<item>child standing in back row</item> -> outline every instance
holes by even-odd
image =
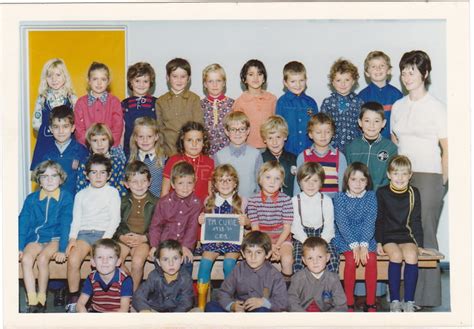
[[[190,64],[187,60],[180,58],[175,58],[166,63],[166,77],[170,91],[160,96],[157,100],[156,106],[157,112],[157,121],[164,136],[164,145],[166,154],[170,156],[176,154],[176,142],[179,131],[185,122],[192,121],[203,123],[203,114],[201,109],[199,96],[188,89],[191,81],[191,68]]]
[[[45,63],[42,70],[40,79],[39,94],[35,104],[32,122],[33,129],[37,132],[37,137],[30,170],[33,170],[41,160],[49,145],[54,143],[53,135],[50,126],[50,118],[53,108],[63,105],[73,108],[77,100],[73,90],[71,79],[64,61],[58,58],[53,58]]]
[[[207,96],[201,100],[201,106],[204,116],[204,123],[205,127],[208,132],[210,145],[209,151],[209,155],[212,156],[220,150],[229,144],[229,139],[226,135],[224,129],[223,120],[225,116],[232,111],[232,107],[234,103],[234,99],[228,97],[224,94],[226,85],[226,75],[224,69],[218,64],[210,64],[203,71],[203,83]]]
[[[353,91],[359,77],[357,67],[349,61],[344,59],[339,59],[332,65],[328,76],[330,84],[334,90],[328,98],[324,99],[321,108],[321,112],[324,112],[331,116],[335,123],[336,128],[332,145],[343,153],[347,144],[354,139],[361,135],[357,121],[363,100],[356,95]]]
[[[247,90],[236,100],[233,107],[233,111],[242,111],[248,116],[250,124],[250,131],[247,142],[250,146],[260,149],[266,148],[260,134],[260,126],[267,118],[275,113],[277,97],[263,89],[267,79],[267,73],[264,64],[260,61],[256,59],[251,59],[245,63],[241,70],[240,75],[241,81]]]
[[[296,155],[300,153],[311,145],[311,141],[308,136],[306,130],[307,125],[312,115],[318,113],[318,107],[316,101],[305,93],[307,85],[307,79],[306,70],[303,64],[297,61],[293,61],[286,64],[283,69],[283,82],[288,91],[277,100],[276,110],[276,114],[281,115],[287,122],[289,129],[288,139],[285,145],[285,150]]]
[[[138,62],[129,67],[127,74],[127,85],[133,95],[121,101],[125,126],[123,146],[124,151],[127,158],[128,159],[130,155],[130,139],[133,132],[133,127],[135,119],[146,116],[156,120],[156,112],[155,107],[157,98],[150,94],[155,85],[155,72],[153,68],[149,63],[143,62]]]
[[[108,90],[111,80],[109,68],[104,63],[93,62],[89,68],[88,73],[88,94],[79,98],[74,109],[74,113],[76,125],[76,138],[80,143],[85,144],[85,137],[87,129],[94,123],[105,123],[111,130],[114,142],[113,146],[119,146],[121,141],[123,130],[123,116],[120,101],[117,97],[109,93]]]
[[[390,139],[390,124],[391,110],[392,106],[395,102],[403,97],[403,95],[400,90],[388,83],[390,79],[392,66],[391,65],[390,57],[381,51],[372,51],[367,56],[364,62],[364,69],[366,77],[371,81],[369,85],[359,92],[358,96],[365,102],[377,102],[383,105],[384,115],[386,120],[386,124],[381,133],[384,138]]]

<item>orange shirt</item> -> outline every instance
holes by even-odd
[[[246,90],[239,98],[237,98],[233,106],[233,111],[242,111],[248,116],[250,123],[250,133],[247,142],[250,145],[256,148],[264,148],[265,145],[260,135],[260,127],[270,116],[275,114],[277,97],[269,92],[265,91],[260,95],[256,96],[251,94]]]

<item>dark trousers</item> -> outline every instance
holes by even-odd
[[[205,307],[205,312],[229,312],[223,308],[218,302],[215,301],[211,301],[207,303]],[[263,307],[260,307],[250,312],[271,312],[271,310],[267,308]]]

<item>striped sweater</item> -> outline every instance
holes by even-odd
[[[247,214],[252,225],[259,224],[259,230],[268,234],[272,237],[278,236],[282,233],[284,224],[291,225],[294,216],[291,198],[282,192],[278,192],[274,195],[270,197],[266,197],[261,191],[261,193],[252,197],[248,201]]]
[[[93,271],[89,274],[84,286],[82,293],[91,296],[91,302],[90,307],[92,311],[101,313],[108,312],[115,312],[119,310],[122,297],[131,297],[133,293],[131,277],[127,276],[125,272],[118,268],[117,268],[113,279],[107,284],[104,283],[100,277],[99,273],[97,271]]]

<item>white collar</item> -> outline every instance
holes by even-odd
[[[141,161],[144,161],[147,154],[148,155],[149,155],[150,160],[153,161],[156,155],[155,152],[154,148],[152,151],[147,152],[141,151],[143,150],[138,150],[138,155]]]
[[[364,190],[360,195],[357,195],[357,196],[350,193],[348,189],[346,192],[347,193],[345,194],[351,198],[363,198],[367,191],[368,190]]]
[[[219,193],[216,193],[215,204],[218,207],[222,206],[222,205],[225,201],[229,202],[227,203],[232,206],[233,194],[226,199],[222,197]]]

